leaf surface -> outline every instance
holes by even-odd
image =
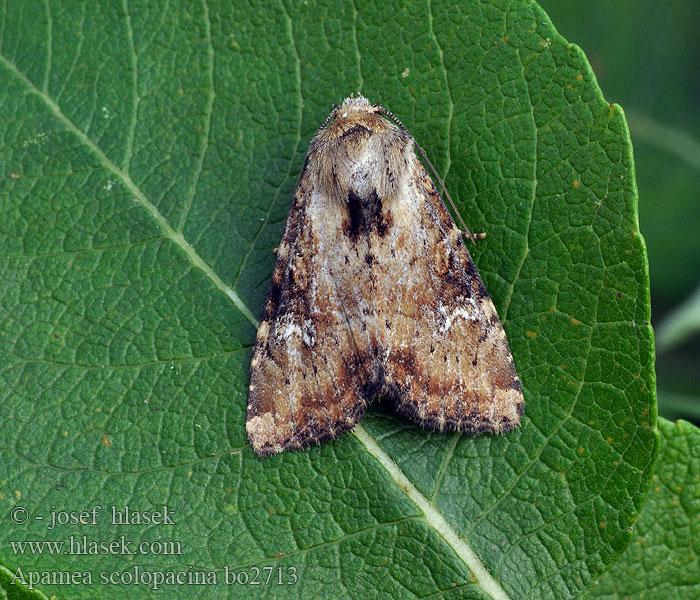
[[[89,573],[91,580],[67,586],[50,579],[36,585],[43,593],[76,598],[149,596],[155,587],[183,597],[373,598],[540,598],[582,596],[625,547],[651,479],[657,444],[647,265],[636,216],[637,201],[630,141],[621,108],[605,103],[582,51],[562,40],[540,8],[530,2],[328,3],[125,2],[8,3],[0,33],[0,132],[4,143],[0,167],[0,375],[0,514],[22,505],[29,516],[27,523],[7,523],[0,533],[1,562],[10,573]],[[250,351],[284,221],[308,142],[334,102],[357,90],[397,114],[427,151],[472,231],[488,233],[472,253],[504,323],[524,387],[526,410],[522,428],[503,438],[426,433],[379,405],[370,410],[354,434],[303,452],[260,460],[248,448],[244,427]],[[131,540],[133,553],[82,554],[13,547],[14,542],[83,540]],[[112,525],[110,512],[127,506],[133,511],[172,511],[174,525]],[[95,525],[85,518],[49,529],[51,511],[88,511],[101,506]],[[159,575],[216,576],[218,585],[156,581]],[[263,567],[274,567],[273,582],[249,583]],[[165,542],[178,542],[179,552],[163,552]]]
[[[700,571],[698,565],[700,530],[700,430],[689,422],[679,420],[675,424],[660,418],[658,424],[661,437],[661,445],[655,473],[648,497],[634,529],[632,540],[623,555],[601,579],[589,597],[602,600],[614,600],[621,597],[630,600],[691,600],[700,598]]]

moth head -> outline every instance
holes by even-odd
[[[366,98],[359,94],[356,98],[352,93],[350,97],[346,98],[340,106],[335,105],[335,109],[332,114],[335,113],[335,118],[349,118],[354,114],[365,114],[378,112],[380,108],[379,105],[372,105]]]
[[[374,132],[383,131],[390,131],[395,128],[381,115],[385,115],[397,123],[401,129],[403,128],[392,115],[379,104],[372,104],[362,94],[356,96],[352,95],[345,99],[341,105],[334,104],[334,108],[324,121],[319,129],[318,133],[323,132],[323,138],[330,139],[340,137],[348,131],[359,127],[365,130]]]
[[[345,99],[341,105],[335,104],[333,106],[334,108],[321,125],[320,129],[323,129],[330,121],[334,122],[342,120],[351,119],[378,112],[382,109],[379,105],[373,105],[365,98],[358,94],[358,97],[351,96]]]

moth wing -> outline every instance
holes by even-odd
[[[523,395],[504,330],[492,302],[457,228],[423,167],[417,162],[394,210],[402,214],[393,220],[403,225],[394,228],[376,250],[387,258],[376,262],[388,272],[393,271],[394,290],[388,296],[378,294],[378,314],[384,314],[391,323],[386,338],[386,390],[393,399],[399,412],[428,428],[476,433],[502,433],[518,427],[523,410]]]
[[[368,381],[377,377],[377,361],[370,348],[377,347],[364,321],[372,311],[355,292],[358,286],[368,285],[364,260],[354,260],[350,267],[345,259],[349,252],[360,253],[361,248],[351,248],[343,230],[344,209],[336,202],[332,202],[312,185],[317,178],[308,176],[305,169],[301,176],[280,245],[253,353],[247,410],[246,429],[251,446],[261,456],[304,447],[335,437],[353,427],[363,414],[368,400]]]

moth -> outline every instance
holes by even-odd
[[[432,180],[414,152],[415,140],[392,113],[360,96],[349,98],[331,112],[312,139],[287,219],[258,330],[251,365],[246,427],[251,447],[261,456],[307,447],[338,436],[358,423],[370,401],[379,394],[391,400],[399,413],[428,429],[469,433],[504,433],[519,426],[524,404],[521,386],[502,324],[467,249],[462,231],[456,226]]]

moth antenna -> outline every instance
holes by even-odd
[[[415,140],[408,130],[398,118],[392,113],[384,108],[379,104],[373,105],[376,107],[384,114],[392,120],[404,131],[409,134],[409,135],[415,144]]]
[[[316,132],[320,131],[325,128],[325,127],[332,118],[335,112],[340,108],[338,104],[333,104],[333,109],[328,115]]]
[[[463,219],[454,202],[448,192],[444,183],[422,148],[415,140],[412,135],[411,136],[418,151],[430,170],[437,180],[442,191],[449,202],[452,209],[458,220],[462,230],[461,233],[464,235],[473,243],[478,239],[484,239],[487,235],[484,233],[471,233]]]
[[[483,233],[474,234],[470,232],[437,171],[432,164],[424,151],[412,135],[399,119],[389,111],[378,105],[379,110],[393,121],[405,132],[409,135],[422,158],[425,162],[437,180],[441,189],[448,201],[453,211],[457,218],[462,229],[461,233],[467,237],[473,243],[478,239],[484,239],[487,235]],[[442,193],[438,192],[442,199]]]

